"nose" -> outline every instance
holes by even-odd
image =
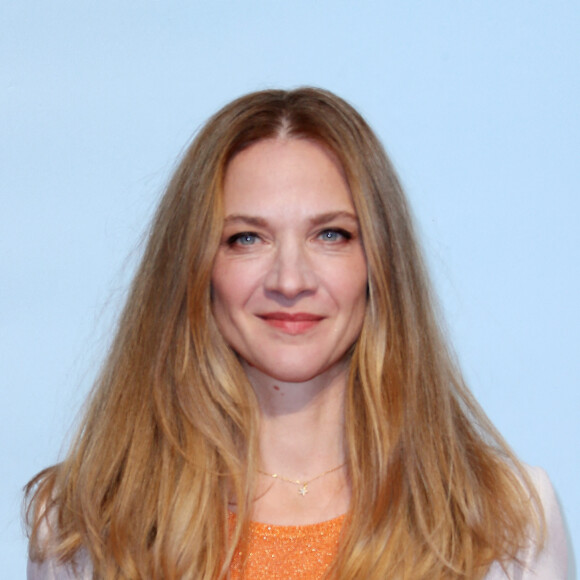
[[[264,281],[266,291],[278,294],[288,299],[293,299],[304,293],[312,293],[316,287],[316,277],[311,260],[306,249],[299,243],[294,241],[280,244],[275,253]]]

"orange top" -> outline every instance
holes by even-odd
[[[324,522],[301,526],[281,526],[255,522],[250,523],[247,563],[244,571],[242,571],[242,555],[239,551],[233,559],[231,567],[231,579],[236,580],[244,578],[251,580],[288,580],[303,579],[314,580],[321,579],[336,556],[339,538],[345,515]]]

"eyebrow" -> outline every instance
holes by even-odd
[[[316,226],[330,222],[331,222],[337,219],[347,219],[357,224],[358,224],[357,216],[352,212],[348,211],[337,211],[333,212],[328,212],[316,215],[309,218],[309,221],[312,226]],[[260,217],[243,214],[231,214],[224,219],[225,224],[241,222],[258,227],[265,227],[269,224],[266,219]]]
[[[323,224],[334,221],[336,219],[348,219],[358,225],[358,219],[355,213],[348,211],[337,211],[335,212],[329,212],[321,214],[314,216],[309,220],[311,224],[315,226]]]

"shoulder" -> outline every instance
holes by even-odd
[[[65,564],[61,564],[54,558],[48,558],[41,562],[32,561],[29,558],[27,566],[27,580],[92,580],[92,570],[87,558],[80,556],[74,565],[69,563]]]
[[[92,580],[92,568],[87,554],[83,552],[76,557],[74,563],[60,563],[55,557],[48,557],[42,561],[33,561],[29,558],[27,565],[27,580]]]
[[[72,562],[62,563],[54,555],[54,535],[53,530],[54,522],[54,518],[49,516],[48,518],[43,520],[39,527],[38,534],[38,544],[43,547],[39,550],[28,550],[37,553],[36,557],[31,558],[29,554],[27,566],[27,580],[92,580],[92,568],[88,554],[83,550],[78,551]]]
[[[485,580],[531,580],[566,580],[568,564],[567,551],[567,539],[564,525],[558,502],[552,485],[548,476],[542,468],[526,466],[527,472],[539,496],[544,513],[546,525],[546,539],[542,550],[537,552],[536,541],[532,538],[529,548],[522,553],[520,565],[515,562],[508,564],[505,571],[498,562],[493,564]]]

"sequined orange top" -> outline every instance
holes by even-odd
[[[247,564],[242,574],[242,554],[237,552],[232,563],[231,570],[231,580],[288,580],[303,579],[314,580],[321,579],[337,553],[339,538],[345,515],[327,521],[303,526],[280,526],[254,522],[250,523]]]

